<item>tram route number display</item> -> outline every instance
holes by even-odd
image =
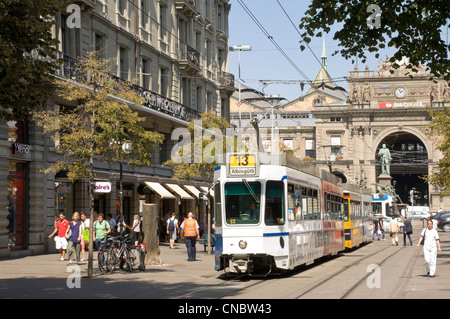
[[[229,159],[229,174],[232,175],[255,175],[256,173],[256,156],[251,154],[247,154],[245,155],[231,155]]]

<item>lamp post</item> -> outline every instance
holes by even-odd
[[[120,168],[119,183],[119,192],[120,212],[120,221],[123,221],[124,216],[123,215],[123,169],[122,160],[120,160],[119,164]],[[131,144],[127,141],[122,144],[122,149],[124,153],[129,153],[129,152],[131,149]]]
[[[229,50],[233,52],[236,51],[238,51],[238,68],[239,88],[239,113],[239,128],[241,128],[241,102],[240,104],[241,98],[241,80],[240,61],[240,52],[243,51],[251,51],[251,46],[249,45],[234,45],[229,47]]]

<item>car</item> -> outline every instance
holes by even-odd
[[[438,229],[441,229],[445,231],[446,232],[450,232],[450,212],[440,212],[442,213],[438,213],[433,219],[437,220],[438,224],[437,225]]]
[[[407,216],[408,219],[413,220],[420,220],[422,221],[430,218],[431,214],[429,212],[423,211],[414,211],[412,212],[408,211]]]

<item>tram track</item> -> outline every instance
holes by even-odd
[[[286,274],[279,277],[272,276],[262,279],[258,279],[246,277],[251,283],[242,287],[238,287],[216,297],[217,299],[228,298],[248,298],[247,295],[256,291],[270,291],[275,282],[278,286],[285,282],[296,283],[300,280],[304,280],[307,272],[321,265],[325,265],[331,260],[326,260],[322,263],[316,263],[310,266],[302,267],[296,269]],[[311,293],[321,288],[323,289],[326,284],[339,277],[345,272],[352,272],[354,268],[369,259],[381,253],[385,252],[388,247],[384,245],[375,251],[367,255],[361,257],[351,263],[347,263],[341,266],[331,274],[312,283],[308,284],[306,289],[300,292],[287,289],[280,295],[276,298],[286,299],[295,299],[308,298]],[[367,278],[374,272],[368,272],[347,289],[340,293],[339,296],[333,297],[335,299],[346,299],[362,284],[367,281]],[[387,255],[380,261],[372,263],[380,267],[396,255],[403,251],[404,247],[400,247]],[[229,280],[239,280],[242,284],[243,278],[227,279],[224,284],[229,283]],[[260,298],[266,298],[262,293]],[[344,256],[338,256],[338,258],[346,257]],[[297,290],[300,285],[296,285]],[[252,295],[250,298],[254,298]],[[362,247],[357,248],[361,249]]]
[[[352,264],[348,265],[341,266],[338,270],[334,272],[330,275],[322,279],[318,282],[314,284],[309,288],[292,298],[294,299],[299,299],[305,296],[311,292],[321,287],[343,273],[345,271],[350,271],[354,267],[358,265],[365,260],[385,251],[386,247],[384,247],[368,255],[366,255],[353,262]],[[366,280],[371,273],[369,273],[359,280],[353,285],[348,289],[346,291],[342,296],[335,299],[344,299],[353,291],[364,281]],[[391,257],[399,252],[401,250],[397,250],[392,254],[387,257],[377,264],[379,266]]]

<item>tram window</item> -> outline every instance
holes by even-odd
[[[266,225],[280,225],[285,223],[284,208],[284,183],[279,181],[267,181],[266,186],[266,194],[265,221]]]
[[[221,203],[221,196],[220,187],[220,183],[215,184],[214,193],[215,211],[214,209],[215,218],[214,222],[216,227],[221,227],[222,225]]]
[[[302,218],[302,209],[301,192],[301,188],[299,185],[295,185],[296,205],[296,220],[301,220]]]
[[[225,216],[227,224],[255,224],[259,223],[260,219],[261,186],[260,182],[230,182],[225,184]]]

